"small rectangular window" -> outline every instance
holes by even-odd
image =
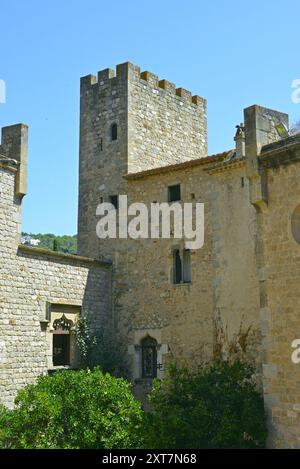
[[[191,269],[190,254],[190,250],[185,249],[183,252],[183,282],[186,283],[190,283],[191,281]]]
[[[70,363],[70,335],[68,334],[53,334],[53,364],[54,366],[58,366],[69,365]]]
[[[181,189],[180,184],[176,184],[178,185],[169,186],[168,189],[168,200],[169,202],[180,201],[181,199]]]
[[[173,278],[174,284],[180,284],[182,279],[182,264],[180,255],[180,251],[177,249],[173,251]]]
[[[117,140],[118,136],[118,128],[116,123],[115,123],[111,125],[111,140],[113,141]]]
[[[117,211],[118,209],[119,203],[118,199],[118,195],[111,195],[110,198],[110,203],[114,206]]]

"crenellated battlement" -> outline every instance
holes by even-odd
[[[106,187],[107,195],[122,193],[124,181],[123,175],[207,157],[207,127],[206,100],[198,95],[193,95],[190,91],[156,75],[129,62],[116,65],[116,69],[106,68],[93,75],[84,76],[81,80],[80,131],[80,172],[82,184],[80,190],[80,212],[84,218],[89,209],[85,201],[89,199],[90,189],[97,174],[99,185]],[[95,236],[94,226],[90,228],[91,236]],[[97,192],[93,199],[103,195],[103,188],[100,196]],[[90,216],[93,221],[94,210]],[[85,181],[90,181],[90,186]]]
[[[81,89],[88,89],[89,87],[98,86],[100,87],[105,85],[112,80],[124,80],[141,81],[146,86],[150,86],[159,92],[168,92],[168,94],[180,99],[186,103],[192,104],[196,106],[200,106],[205,109],[206,107],[206,102],[205,98],[193,94],[189,91],[181,87],[177,88],[175,84],[165,79],[161,79],[155,74],[149,71],[141,71],[140,67],[135,65],[130,62],[125,62],[116,66],[116,70],[109,68],[100,71],[95,75],[90,74],[81,78]]]

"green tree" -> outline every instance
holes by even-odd
[[[162,381],[155,381],[150,397],[152,409],[147,418],[147,447],[156,448],[260,448],[264,447],[267,434],[263,398],[257,390],[253,377],[254,370],[251,366],[238,362],[232,363],[222,362],[201,368],[198,372],[192,372],[186,369],[180,369],[173,365],[169,367],[166,378]]]
[[[39,239],[40,241],[39,248],[54,250],[53,249],[54,240],[56,240],[57,246],[57,250],[61,252],[72,254],[77,254],[77,236],[66,235],[60,236],[50,233],[43,234],[38,232],[37,234],[22,232],[22,236],[29,235],[34,239]]]
[[[19,391],[16,401],[16,407],[13,411],[0,410],[0,439],[2,447],[19,448],[82,448],[107,449],[114,448],[138,448],[141,444],[141,428],[143,420],[143,414],[140,403],[133,397],[130,383],[120,378],[115,378],[108,374],[104,374],[98,369],[74,371],[69,370],[57,371],[54,375],[40,377],[36,385],[30,385]]]

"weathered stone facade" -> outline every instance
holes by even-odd
[[[4,155],[0,163],[0,216],[3,224],[0,232],[1,272],[0,331],[7,344],[0,358],[0,396],[10,405],[16,390],[52,366],[51,327],[62,312],[69,318],[79,315],[81,306],[89,310],[97,326],[109,318],[123,344],[135,390],[142,399],[152,380],[144,369],[147,361],[155,364],[152,373],[162,378],[167,361],[174,358],[178,363],[195,367],[216,357],[242,357],[255,362],[269,417],[269,445],[275,447],[300,447],[300,400],[298,366],[291,359],[293,339],[297,339],[299,302],[297,289],[300,273],[300,241],[299,136],[281,138],[277,125],[288,127],[288,115],[253,105],[244,111],[244,124],[239,126],[235,137],[236,148],[218,155],[207,156],[206,101],[164,80],[129,63],[118,65],[116,75],[110,68],[81,79],[78,238],[79,256],[54,255],[35,248],[19,247],[21,198],[26,193],[27,151],[25,126],[4,129],[0,153]],[[98,204],[103,201],[116,203],[118,196],[127,195],[128,205],[142,201],[149,209],[152,203],[169,202],[169,189],[180,185],[180,195],[177,204],[204,202],[205,227],[203,248],[186,252],[184,239],[175,239],[172,225],[170,239],[98,239],[96,232]],[[177,266],[183,267],[183,276],[174,282]]]
[[[269,446],[280,448],[300,448],[300,402],[299,379],[299,364],[294,362],[291,357],[293,351],[292,344],[295,339],[299,339],[299,312],[300,302],[297,288],[300,278],[300,259],[299,242],[300,224],[298,214],[300,191],[299,185],[300,141],[299,134],[271,143],[266,141],[266,133],[260,130],[267,127],[264,109],[257,106],[251,113],[245,112],[245,121],[249,128],[256,130],[257,160],[259,178],[255,182],[255,190],[250,191],[258,211],[257,218],[258,222],[259,242],[257,253],[258,274],[260,289],[260,311],[263,354],[262,367],[265,401],[270,423]],[[255,119],[258,124],[254,125]],[[250,186],[252,181],[250,176]]]
[[[21,216],[21,197],[18,191],[22,161],[22,154],[14,152],[0,157],[0,219],[1,223],[0,238],[0,402],[12,407],[14,398],[18,389],[35,380],[38,375],[43,374],[53,367],[52,358],[53,320],[63,314],[75,322],[82,308],[89,313],[94,327],[99,327],[110,319],[110,264],[77,256],[66,255],[40,249],[31,248],[19,245]],[[6,141],[10,140],[15,144],[27,130],[25,126],[14,126],[3,129]],[[0,153],[4,153],[5,149],[2,145]],[[71,364],[75,365],[75,355]]]
[[[246,350],[260,364],[260,348],[258,283],[255,264],[255,244],[256,224],[255,209],[249,204],[248,185],[245,172],[245,160],[234,152],[207,158],[206,104],[203,98],[193,97],[190,92],[180,89],[148,72],[141,73],[138,67],[127,63],[117,67],[117,76],[110,70],[99,71],[98,78],[90,76],[81,79],[81,122],[78,243],[79,253],[91,256],[103,256],[114,264],[113,287],[113,314],[116,328],[127,344],[133,378],[139,381],[141,374],[141,340],[148,335],[156,339],[159,346],[159,360],[162,364],[173,356],[180,363],[198,366],[199,361],[209,361],[217,352],[225,356],[235,347],[239,353],[239,335],[249,334]],[[168,202],[168,186],[181,185],[181,202],[203,202],[205,206],[205,243],[202,249],[191,251],[191,283],[172,284],[174,249],[184,250],[184,241],[176,239],[115,239],[97,240],[95,228],[97,223],[96,208],[100,201],[109,201],[111,195],[127,194],[128,203],[143,202],[149,209],[152,202]],[[118,139],[112,142],[109,129],[113,122],[118,124]],[[232,160],[229,165],[220,166],[225,158]],[[158,376],[163,376],[163,367],[158,372]],[[216,344],[220,338],[222,351]],[[229,221],[232,216],[237,225]]]
[[[297,245],[294,240],[289,240],[291,252],[288,247],[290,217],[297,203],[295,160],[289,169],[279,169],[286,159],[282,155],[291,153],[287,142],[279,137],[276,124],[288,125],[288,116],[256,105],[245,110],[245,129],[242,125],[237,133],[235,150],[211,157],[206,154],[206,120],[205,101],[185,91],[175,91],[175,86],[148,72],[140,73],[139,68],[129,63],[117,66],[117,78],[111,70],[100,71],[97,78],[90,76],[82,79],[81,94],[80,194],[79,203],[79,250],[84,255],[101,256],[113,262],[113,315],[116,328],[126,344],[133,378],[137,388],[148,383],[142,379],[142,342],[145,337],[152,337],[157,342],[157,361],[162,364],[156,375],[163,376],[164,363],[171,357],[182,363],[194,366],[213,357],[234,355],[246,357],[256,363],[269,414],[271,446],[296,447],[299,443],[298,409],[300,397],[295,376],[296,365],[291,363],[291,344],[297,328],[297,263]],[[205,242],[203,248],[191,252],[191,282],[174,285],[172,281],[174,264],[172,254],[175,249],[183,250],[184,243],[176,239],[115,239],[97,240],[95,230],[97,222],[96,207],[102,201],[109,201],[111,195],[127,194],[128,203],[143,202],[149,207],[152,202],[168,202],[168,186],[181,185],[181,202],[203,202],[205,206]],[[266,167],[262,163],[267,145],[275,145],[276,169]],[[111,141],[110,125],[115,122],[118,126],[118,139]],[[278,302],[288,313],[290,318],[279,319]],[[294,272],[287,275],[280,263],[294,266]],[[277,210],[278,223],[275,218],[267,216]],[[281,185],[281,171],[286,182]],[[270,282],[268,264],[272,266]],[[282,254],[278,257],[279,249],[282,244]]]

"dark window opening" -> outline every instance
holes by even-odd
[[[191,281],[191,269],[190,254],[190,250],[185,249],[183,252],[183,282],[186,283],[190,283]]]
[[[181,256],[180,249],[173,250],[173,284],[187,283],[191,283],[191,265],[190,250],[184,249]]]
[[[169,186],[168,189],[168,201],[171,202],[177,201],[181,200],[181,189],[180,184],[176,184],[178,185]]]
[[[141,344],[142,356],[142,378],[146,378],[151,379],[157,377],[157,341],[149,336],[142,340]]]
[[[180,251],[177,249],[173,251],[173,259],[174,279],[174,283],[177,284],[181,283],[182,277],[182,264],[180,255]]]
[[[53,364],[54,366],[58,366],[69,365],[70,363],[70,335],[68,334],[53,334]]]
[[[111,196],[110,197],[110,203],[114,206],[117,211],[118,209],[119,203],[118,199],[118,195],[113,195]]]
[[[53,321],[53,365],[57,366],[70,365],[70,330],[73,326],[73,321],[69,319],[63,314],[61,317]]]
[[[101,136],[100,141],[100,151],[103,151],[103,140]]]
[[[113,141],[117,140],[118,136],[118,131],[117,124],[115,123],[111,125],[111,140]]]

